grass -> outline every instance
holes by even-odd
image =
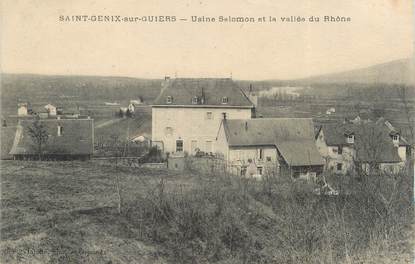
[[[108,167],[97,166],[92,162],[81,163],[63,162],[52,163],[44,162],[28,162],[2,161],[1,224],[1,263],[20,263],[30,261],[41,263],[163,263],[163,252],[153,245],[144,243],[132,237],[135,231],[131,229],[125,219],[117,214],[115,209],[117,201],[114,179],[114,170]],[[120,169],[121,188],[127,193],[133,195],[145,192],[147,185],[162,177],[166,177],[168,182],[173,181],[173,176],[164,170]],[[176,175],[174,179],[175,184],[183,180],[184,176]]]
[[[9,126],[7,127],[1,127],[0,134],[1,135],[0,142],[1,148],[1,152],[0,156],[4,159],[4,158],[8,158],[10,157],[9,153],[12,147],[15,135],[16,130],[16,126]]]
[[[400,189],[387,209],[375,196],[326,198],[310,195],[304,183],[272,178],[261,181],[246,180],[226,176],[180,173],[157,169],[133,169],[99,165],[93,162],[29,162],[3,161],[1,183],[1,260],[5,263],[335,263],[411,263],[412,257],[410,225],[412,221],[412,207],[406,203],[406,189]],[[117,197],[115,179],[117,173],[120,180],[122,200],[122,214],[117,213]]]

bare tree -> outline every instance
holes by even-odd
[[[35,120],[32,125],[28,127],[28,133],[32,140],[35,145],[36,143],[37,149],[38,159],[41,160],[43,147],[45,146],[48,140],[48,133],[46,128],[43,123],[38,120],[40,119],[35,119]]]

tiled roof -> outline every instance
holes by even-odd
[[[60,154],[83,155],[90,155],[93,151],[93,119],[40,119],[40,121],[45,127],[49,135],[48,141],[43,149],[44,154]],[[32,140],[28,133],[28,129],[33,123],[35,119],[21,119],[17,127],[15,137],[12,148],[10,152],[11,155],[33,155],[37,154],[36,145]],[[62,136],[57,136],[58,125],[63,126],[63,132]]]
[[[288,165],[293,166],[299,166],[310,165],[308,166],[317,165],[324,165],[324,161],[316,147],[314,140],[300,140],[298,141],[284,141],[276,144],[278,150],[281,154]]]
[[[253,104],[238,86],[235,82],[228,78],[179,78],[175,79],[168,79],[160,94],[156,99],[153,105],[163,105],[208,106],[230,106],[253,107]],[[192,102],[193,97],[204,98],[204,102],[195,105]],[[222,104],[222,98],[226,96],[228,101],[226,104]],[[169,95],[172,99],[172,103],[167,103],[167,98]]]
[[[308,165],[323,165],[324,161],[320,155],[314,143],[314,129],[312,119],[308,118],[259,118],[257,119],[250,119],[244,120],[240,119],[234,120],[225,120],[223,123],[228,143],[230,147],[235,146],[262,146],[267,145],[276,147],[289,165],[293,166]]]

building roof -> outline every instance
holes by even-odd
[[[230,147],[253,146],[275,146],[279,151],[285,160],[290,166],[319,165],[323,165],[324,161],[316,148],[314,141],[314,128],[312,118],[259,118],[257,119],[244,119],[224,120],[223,124],[228,144]]]
[[[60,155],[58,154],[77,155],[91,155],[93,151],[93,119],[38,119],[45,127],[49,136],[48,140],[42,152],[49,155],[53,154]],[[28,129],[36,119],[22,119],[17,126],[16,132],[12,148],[10,152],[11,155],[37,155],[36,145],[28,133]],[[62,136],[57,136],[58,126],[59,125],[63,127],[63,132]]]
[[[389,129],[384,123],[372,122],[363,122],[361,123],[331,123],[322,125],[320,131],[323,131],[325,141],[328,146],[349,146],[353,145],[353,147],[356,151],[356,160],[363,162],[367,162],[376,161],[382,163],[389,163],[400,162],[401,160],[398,153],[398,149],[394,146],[391,135],[397,132]],[[354,143],[352,144],[346,142],[346,134],[354,134]],[[401,135],[399,145],[404,146],[408,145],[405,139]]]
[[[316,147],[314,140],[300,140],[298,141],[288,141],[277,143],[276,146],[278,150],[283,157],[287,164],[291,166],[317,165],[324,165],[324,161]]]
[[[228,78],[178,78],[174,79],[167,79],[160,94],[156,99],[152,106],[164,106],[168,105],[177,106],[190,106],[194,107],[207,106],[220,106],[227,107],[231,106],[246,107],[253,107],[253,103],[248,98],[232,79]],[[192,104],[193,97],[204,98],[204,103]],[[227,104],[222,104],[222,98],[227,96],[228,100]],[[172,101],[171,103],[166,103],[166,98],[171,95]]]

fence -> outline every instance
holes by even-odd
[[[123,167],[142,168],[156,168],[158,169],[163,168],[167,168],[167,164],[165,163],[145,163],[143,157],[100,157],[98,158],[93,158],[93,160],[92,161],[100,165],[105,166],[119,166]]]
[[[232,174],[233,175],[241,175],[241,166],[234,165],[230,164],[222,158],[213,156],[197,157],[189,156],[184,158],[185,168],[190,171],[201,171],[209,174],[216,175]]]

